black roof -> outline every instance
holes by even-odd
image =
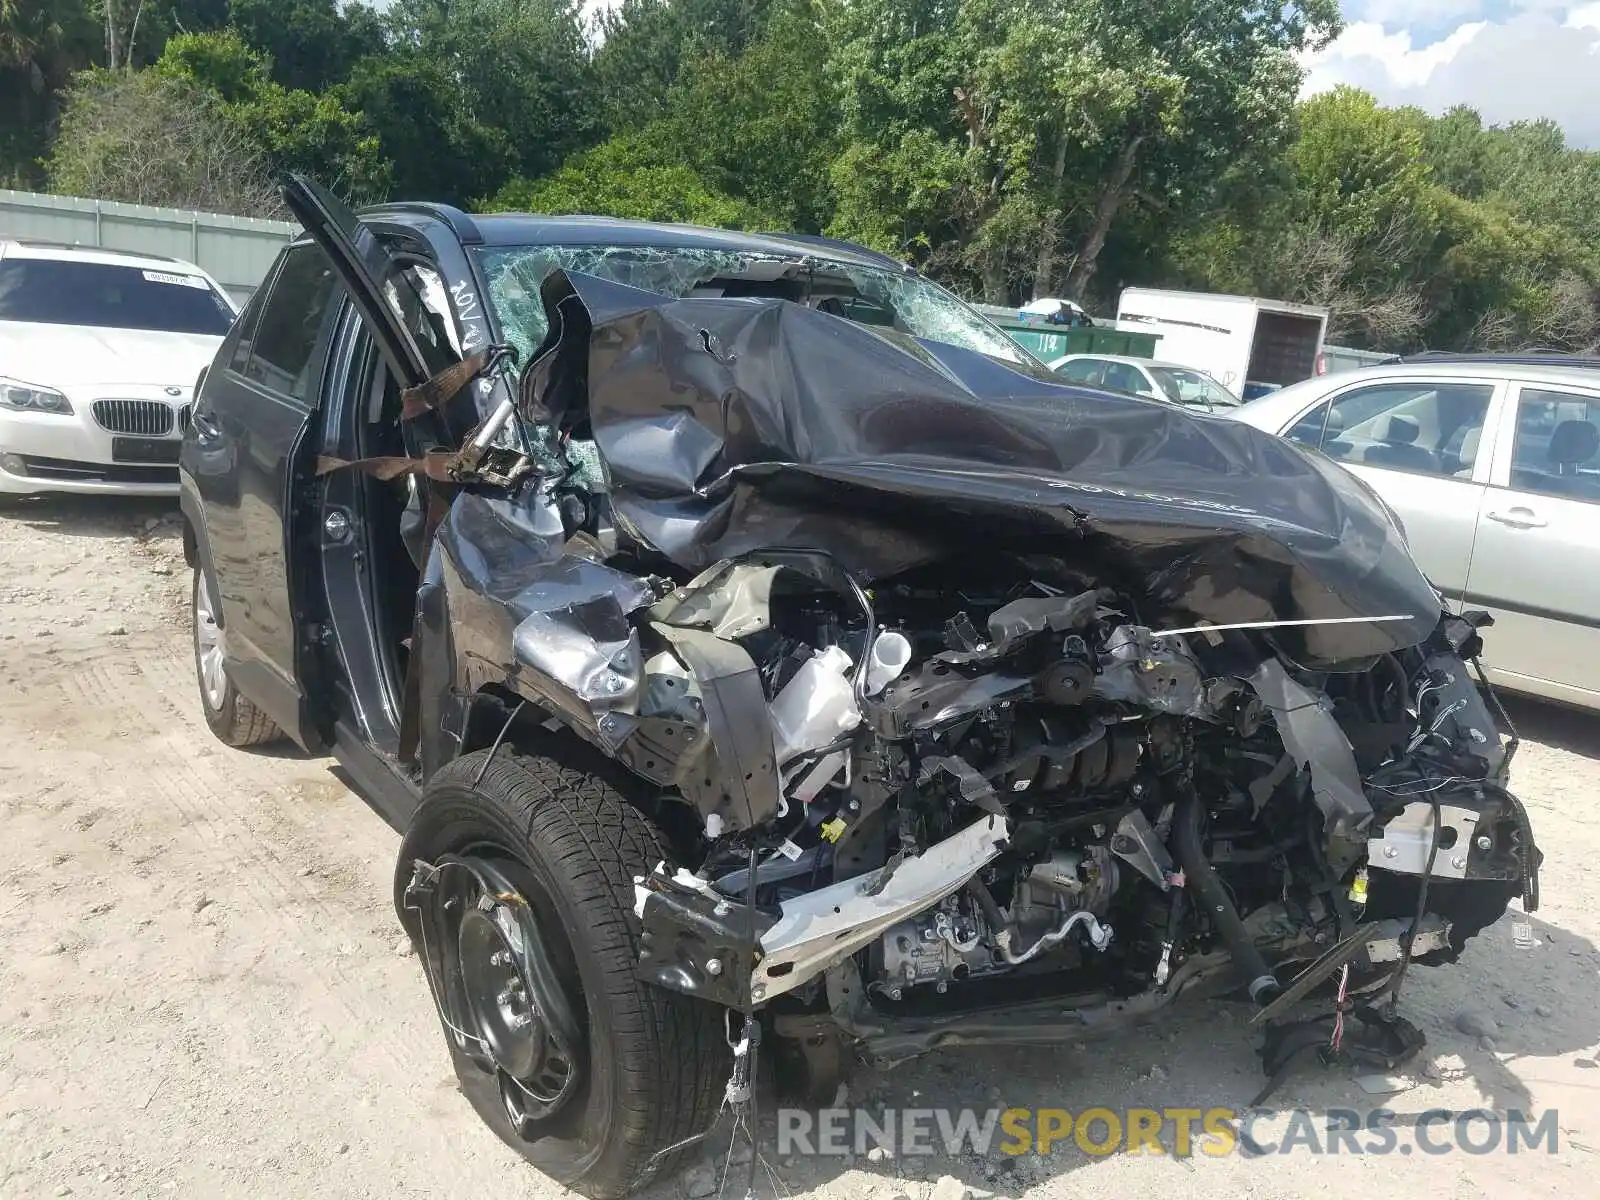
[[[441,204],[399,203],[364,209],[363,215],[400,214],[429,216],[450,226],[464,244],[490,246],[555,245],[610,245],[691,247],[787,257],[824,256],[838,263],[908,271],[912,268],[890,256],[850,242],[813,235],[770,233],[750,233],[690,225],[648,222],[589,215],[560,216],[511,213],[471,215]]]

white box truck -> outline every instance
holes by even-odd
[[[1117,316],[1118,326],[1161,334],[1159,359],[1203,371],[1246,400],[1317,374],[1328,317],[1327,309],[1253,297],[1131,287],[1122,291]]]

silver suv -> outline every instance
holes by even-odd
[[[1506,688],[1592,709],[1600,709],[1600,585],[1600,368],[1552,360],[1460,356],[1368,367],[1307,380],[1235,409],[1227,415],[1323,452],[1369,482],[1402,519],[1415,560],[1453,604],[1489,609],[1497,621],[1487,663],[1492,681]]]

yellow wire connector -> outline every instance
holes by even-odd
[[[1366,869],[1363,867],[1358,870],[1352,882],[1348,896],[1351,902],[1360,905],[1365,905],[1368,900],[1368,878]]]

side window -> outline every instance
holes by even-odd
[[[385,297],[416,340],[431,370],[437,373],[454,359],[464,357],[473,347],[463,347],[450,311],[450,302],[443,279],[432,265],[413,259],[405,259],[397,275],[391,275],[384,283]]]
[[[1061,368],[1060,373],[1070,381],[1092,385],[1099,385],[1104,364],[1098,360],[1090,359],[1075,359]]]
[[[1325,401],[1308,412],[1283,433],[1284,437],[1310,449],[1321,449],[1332,401]]]
[[[1285,433],[1290,440],[1318,449],[1335,460],[1415,473],[1464,477],[1470,476],[1494,388],[1491,384],[1435,382],[1378,384],[1347,391],[1314,408]]]
[[[1103,382],[1104,386],[1136,394],[1147,389],[1146,381],[1138,369],[1127,364],[1114,362],[1106,364]]]
[[[318,381],[313,374],[313,353],[328,310],[336,292],[336,276],[320,250],[313,245],[289,249],[261,311],[245,375],[268,389],[311,407]]]
[[[228,369],[240,374],[246,373],[262,310],[271,281],[270,276],[252,297],[236,320],[232,335],[234,339],[232,351],[228,363]]]
[[[1590,501],[1600,501],[1600,398],[1582,394],[1523,386],[1519,396],[1510,485],[1518,490]]]

